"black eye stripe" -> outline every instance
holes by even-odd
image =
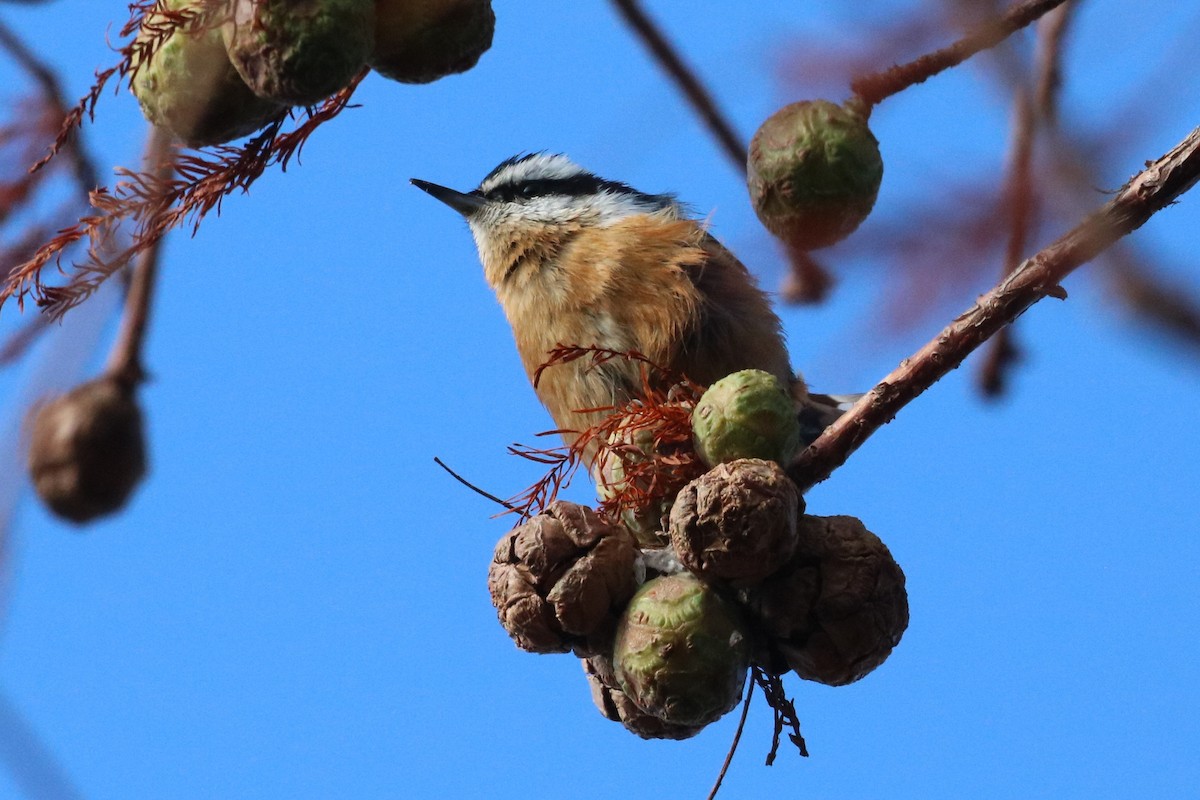
[[[531,179],[496,186],[481,194],[488,200],[510,202],[520,198],[524,199],[547,196],[557,196],[576,197],[592,195],[605,191],[620,194],[642,196],[642,194],[623,183],[603,179],[586,173],[562,178]]]

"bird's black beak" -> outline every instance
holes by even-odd
[[[412,184],[444,203],[465,217],[470,217],[486,205],[486,201],[477,195],[462,193],[446,187],[418,179],[409,179]]]

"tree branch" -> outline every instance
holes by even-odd
[[[946,69],[956,66],[981,51],[994,47],[1016,31],[1030,24],[1067,0],[1026,0],[1012,7],[997,19],[972,31],[955,43],[903,65],[894,66],[881,72],[855,79],[850,86],[854,94],[870,108],[889,97],[922,82]]]
[[[612,0],[622,17],[646,46],[662,68],[669,76],[716,139],[720,147],[743,175],[746,171],[747,147],[732,124],[718,107],[715,99],[696,74],[685,62],[682,57],[635,0]]]
[[[1131,179],[1112,199],[1068,233],[1026,262],[885,378],[795,459],[788,472],[803,490],[825,479],[879,428],[892,420],[898,411],[958,365],[976,348],[1038,301],[1047,296],[1065,297],[1059,284],[1069,273],[1136,229],[1194,185],[1200,177],[1200,128],[1196,128],[1178,145]]]

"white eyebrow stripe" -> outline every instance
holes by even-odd
[[[485,193],[499,185],[514,184],[537,179],[564,179],[588,173],[588,172],[565,156],[560,154],[535,154],[516,163],[507,166],[481,183],[478,190]]]

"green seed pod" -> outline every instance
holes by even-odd
[[[641,709],[618,687],[610,658],[599,655],[582,660],[585,672],[595,704],[605,718],[622,723],[625,728],[644,739],[667,739],[680,740],[694,737],[704,726],[672,725]]]
[[[211,27],[194,34],[175,29],[145,64],[136,63],[131,87],[148,122],[168,130],[189,146],[198,147],[224,143],[252,133],[284,110],[282,106],[257,96],[248,88],[231,63],[223,43],[218,21],[214,20]],[[145,18],[138,39],[145,44],[154,39],[153,28],[165,26],[169,21],[160,13],[150,12]],[[199,0],[167,0],[168,11],[179,12],[203,8]]]
[[[794,401],[777,378],[764,371],[751,369],[734,373],[714,383],[702,396],[693,413],[694,444],[701,459],[710,466],[743,458],[754,458],[786,464],[798,449],[800,442],[800,429]]]
[[[405,83],[428,83],[448,75],[464,72],[475,66],[482,54],[491,47],[496,19],[489,0],[376,0],[376,29],[374,49],[369,59],[370,66],[386,78]]]
[[[373,43],[374,0],[233,0],[233,18],[223,31],[229,57],[247,85],[259,96],[287,104],[312,105],[343,88],[365,64]]]
[[[770,232],[797,249],[808,250],[828,246],[844,239],[860,225],[874,205],[882,179],[883,164],[878,145],[862,113],[818,99],[789,104],[768,118],[751,139],[748,160],[748,190],[759,219]]]
[[[733,708],[741,695],[749,662],[749,645],[736,612],[711,588],[688,573],[659,577],[645,583],[629,603],[618,625],[613,652],[615,677],[622,691],[642,710],[674,726],[694,727],[709,724]]]
[[[60,517],[81,524],[114,512],[123,507],[147,469],[141,413],[130,386],[111,377],[103,377],[83,384],[35,409],[28,455],[28,469],[38,495],[50,510]]]

